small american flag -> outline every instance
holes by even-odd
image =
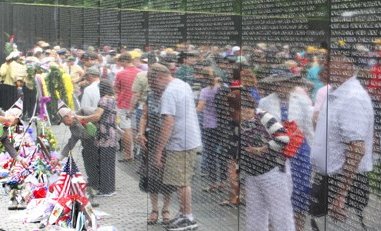
[[[73,159],[70,155],[69,157],[64,167],[64,168],[55,184],[54,190],[55,190],[59,198],[65,197],[71,195],[77,195],[82,197],[86,197],[85,196],[86,183],[82,175],[79,171],[78,168]]]

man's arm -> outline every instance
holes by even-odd
[[[341,193],[346,196],[352,184],[356,174],[359,166],[362,159],[365,154],[365,142],[363,141],[351,141],[347,146],[346,153],[345,162],[342,169],[342,173],[344,177],[343,188],[341,189]]]
[[[63,149],[61,153],[61,159],[62,159],[68,156],[68,154],[75,146],[79,139],[79,137],[72,134],[73,135],[69,138],[68,142]]]
[[[93,114],[85,116],[83,116],[77,115],[76,118],[77,118],[81,121],[88,122],[98,122],[101,118],[104,112],[104,109],[100,107],[98,107]]]
[[[330,203],[332,211],[331,215],[334,219],[343,220],[346,218],[347,214],[345,207],[346,202],[346,198],[355,178],[358,168],[362,158],[365,154],[365,141],[351,141],[347,146],[346,151],[345,162],[342,168],[342,179],[340,179],[340,188],[337,193],[337,195],[331,203]]]
[[[156,147],[156,152],[155,154],[156,160],[158,164],[162,162],[161,161],[163,151],[171,136],[172,131],[175,123],[175,117],[171,115],[163,115],[164,117],[161,126],[162,127],[160,133],[159,137],[158,144]]]

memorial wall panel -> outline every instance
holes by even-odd
[[[240,45],[240,17],[233,15],[216,15],[206,14],[186,13],[186,39],[189,43],[199,45],[205,45],[205,44],[218,46],[231,45]]]
[[[185,2],[183,1],[177,0],[156,0],[152,1],[148,1],[148,7],[157,10],[178,10],[184,7],[183,3]]]
[[[179,43],[184,41],[185,35],[185,15],[181,13],[172,13],[166,12],[168,13],[148,12],[148,43],[154,47],[167,46],[172,47]]]
[[[70,39],[71,43],[71,46],[74,46],[78,48],[83,48],[83,44],[85,43],[84,36],[85,32],[84,25],[84,9],[78,8],[73,8],[70,10],[71,16],[71,21],[70,25],[71,29],[71,35]]]
[[[100,44],[101,46],[108,45],[115,48],[119,46],[120,40],[120,18],[119,20],[120,11],[118,10],[101,9],[100,12]]]
[[[42,7],[42,14],[44,19],[43,22],[43,34],[42,32],[45,41],[51,41],[51,43],[54,43],[56,39],[56,19],[55,15],[57,11],[57,9],[56,8],[52,9],[49,7]]]
[[[60,8],[59,9],[59,42],[60,46],[65,47],[70,47],[71,45],[71,9],[69,8],[62,7]]]
[[[302,51],[308,46],[313,46],[318,48],[323,46],[326,47],[329,41],[328,37],[329,33],[329,17],[327,4],[327,0],[310,0],[286,1],[288,2],[272,0],[268,1],[242,1],[242,45],[257,48],[260,46],[265,46],[274,51],[283,47],[289,47],[282,52],[295,54]],[[283,61],[275,56],[272,51],[260,53],[256,52],[257,58],[265,62],[264,66],[272,64],[278,64]],[[264,75],[269,75],[266,69]]]
[[[235,12],[239,14],[240,12],[240,3],[239,1],[227,0],[215,0],[207,1],[191,0],[187,0],[186,3],[186,10],[189,11],[203,12],[212,13],[231,13]]]
[[[39,6],[36,6],[35,9],[35,15],[34,13],[35,21],[35,27],[36,41],[42,40],[46,39],[44,37],[44,18],[39,16],[43,15],[43,8]]]
[[[84,8],[84,19],[83,17],[84,22],[83,26],[84,36],[84,40],[83,42],[85,50],[88,46],[93,46],[97,47],[99,46],[100,38],[99,24],[100,20],[99,15],[99,9]]]
[[[13,34],[15,34],[18,47],[18,49],[23,50],[30,49],[36,41],[33,41],[35,36],[34,35],[34,30],[30,28],[34,28],[34,20],[35,20],[33,12],[30,8],[31,7],[20,5],[14,5],[13,8]],[[20,15],[24,15],[21,18]]]
[[[121,45],[125,45],[128,48],[138,48],[142,49],[144,45],[148,42],[148,12],[141,12],[129,11],[121,10]]]

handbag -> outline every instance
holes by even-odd
[[[141,175],[139,181],[139,188],[142,192],[146,192],[147,194],[148,190],[148,177],[144,175]]]

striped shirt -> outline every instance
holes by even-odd
[[[282,154],[282,150],[289,143],[289,138],[281,123],[279,123],[270,113],[257,109],[256,117],[252,120],[241,122],[241,168],[250,175],[254,175],[254,176],[263,174],[278,166],[283,168],[286,158]],[[261,147],[265,145],[268,145],[268,152],[260,155],[249,153],[245,151],[245,147]]]

